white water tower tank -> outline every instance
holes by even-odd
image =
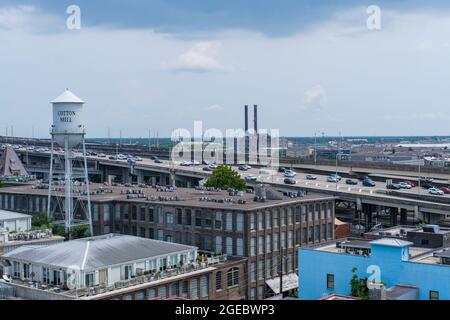
[[[81,121],[82,119],[82,110],[84,102],[68,89],[62,93],[62,94],[51,102],[53,106],[53,119],[52,132],[55,142],[64,148],[66,139],[68,140],[69,148],[71,148],[81,143],[83,135],[85,134],[85,128]]]

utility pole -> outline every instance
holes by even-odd
[[[317,132],[315,132],[314,135],[314,165],[317,166]]]

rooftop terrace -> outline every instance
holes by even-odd
[[[270,192],[277,197],[270,198],[268,195],[265,201],[255,201],[255,194],[247,192],[225,191],[201,188],[181,188],[163,187],[159,186],[153,187],[145,185],[91,184],[89,187],[91,195],[91,201],[96,202],[122,201],[137,202],[160,203],[170,204],[176,206],[182,205],[187,206],[208,208],[238,208],[241,210],[253,210],[259,208],[271,206],[283,205],[305,201],[335,199],[331,196],[311,193],[284,193],[274,190]],[[24,185],[1,188],[0,193],[17,194],[25,194],[46,196],[48,193],[48,188],[41,184],[28,184]],[[86,195],[86,185],[74,186],[74,193],[75,197],[84,198]],[[64,184],[54,186],[56,192],[61,192],[62,197],[64,194]]]

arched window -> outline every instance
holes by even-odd
[[[229,269],[227,273],[227,286],[230,287],[237,286],[239,283],[239,268],[235,267],[230,269]]]
[[[221,290],[222,290],[222,273],[223,272],[219,271],[217,272],[216,273],[216,291]]]

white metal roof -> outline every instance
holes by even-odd
[[[52,104],[59,103],[84,103],[84,101],[82,100],[73,93],[68,89],[66,89],[62,94],[52,101],[51,102]]]
[[[288,273],[290,274],[283,275],[283,280],[282,278],[283,286],[283,292],[298,288],[298,278],[297,274],[293,273]],[[275,294],[279,294],[280,292],[280,277],[276,277],[271,279],[266,280],[266,284],[270,287]]]
[[[31,216],[29,215],[15,212],[3,210],[0,210],[0,221],[12,220],[19,219],[31,218]]]
[[[386,246],[399,247],[411,246],[414,244],[411,242],[398,239],[390,238],[380,238],[382,239],[375,240],[370,242],[371,244],[378,245]]]
[[[182,252],[191,251],[197,249],[196,247],[166,242],[127,235],[113,234],[108,235],[79,239],[61,243],[43,247],[35,247],[25,246],[7,253],[2,256],[4,258],[57,267],[87,270],[92,270],[105,267],[123,264],[129,262],[149,259],[160,256],[164,256]]]

